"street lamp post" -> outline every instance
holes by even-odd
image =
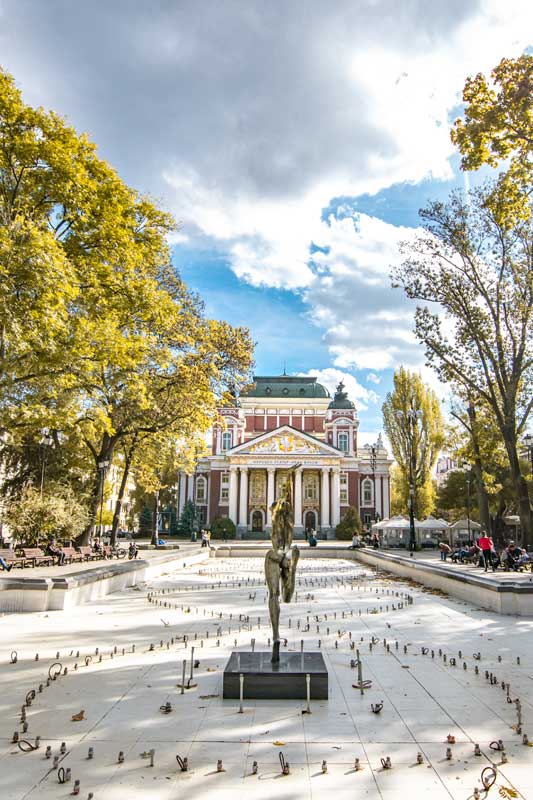
[[[377,462],[377,449],[375,445],[370,446],[370,463],[373,481],[373,490],[374,512],[374,519],[375,521],[377,511],[376,504],[376,485],[375,474]]]
[[[42,430],[43,435],[39,442],[41,453],[41,467],[40,490],[40,495],[41,501],[43,496],[45,473],[47,454],[48,447],[53,444],[53,439],[49,432],[46,428]]]
[[[103,529],[102,523],[103,519],[104,486],[106,474],[110,464],[110,460],[103,460],[97,463],[98,468],[100,475],[100,505],[99,528],[99,538],[102,539]]]
[[[468,540],[470,545],[471,539],[471,507],[470,498],[471,478],[471,474],[469,470],[466,479],[467,501],[467,520]],[[470,471],[470,464],[464,464],[463,467],[467,467]]]
[[[415,430],[417,426],[418,420],[422,415],[422,411],[415,409],[411,409],[404,414],[407,422],[407,437],[409,453],[409,520],[410,540],[409,544],[412,557],[416,546],[415,521],[414,517],[415,485],[415,465],[414,440]],[[402,412],[398,412],[403,415]]]
[[[155,490],[154,501],[155,499],[154,507],[154,511],[152,529],[151,545],[156,546],[158,542],[159,538],[159,525],[160,521],[159,510],[159,488]]]

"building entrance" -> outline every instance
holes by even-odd
[[[255,510],[252,514],[252,532],[259,532],[263,531],[263,513],[259,510]]]
[[[305,517],[304,526],[305,530],[313,529],[316,530],[317,528],[316,511],[308,511],[305,513]]]

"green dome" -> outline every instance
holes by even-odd
[[[349,409],[354,410],[355,406],[353,402],[348,399],[348,395],[344,390],[344,384],[341,382],[336,388],[334,398],[327,408],[332,409]]]
[[[301,399],[312,398],[330,398],[329,393],[325,387],[317,382],[316,377],[306,377],[281,375],[283,376],[254,376],[253,384],[250,389],[242,393],[243,396],[249,397],[268,398],[266,397],[279,398],[297,398]]]

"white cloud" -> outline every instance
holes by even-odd
[[[321,370],[315,369],[302,373],[298,373],[303,376],[316,377],[319,383],[323,384],[328,390],[333,398],[337,386],[342,382],[350,400],[354,402],[358,410],[366,410],[369,403],[377,403],[379,399],[375,392],[362,386],[352,374],[333,368],[327,368]]]
[[[363,214],[341,219],[330,218],[329,224],[323,224],[322,235],[316,242],[326,252],[318,251],[313,256],[317,271],[303,293],[311,309],[309,316],[317,326],[324,330],[324,339],[334,359],[334,366],[344,369],[355,368],[377,371],[395,367],[402,363],[406,366],[417,367],[423,365],[423,354],[412,332],[414,304],[405,298],[403,291],[390,289],[390,268],[401,260],[398,245],[399,241],[412,239],[417,233],[416,229],[394,226]]]
[[[375,384],[379,384],[381,381],[381,376],[379,376],[374,373],[367,373],[366,378],[367,382],[370,382]]]
[[[337,368],[365,367],[376,371],[402,363],[418,366],[423,359],[410,331],[411,306],[387,283],[395,238],[405,234],[370,218],[361,218],[362,234],[356,237],[348,222],[323,223],[320,214],[331,198],[376,192],[397,182],[450,176],[449,111],[458,103],[466,75],[489,70],[503,57],[516,56],[531,43],[533,11],[523,0],[453,0],[441,4],[418,0],[400,5],[383,0],[361,3],[345,0],[332,4],[308,0],[303,16],[300,3],[231,0],[208,4],[208,12],[193,3],[136,4],[123,0],[105,4],[59,2],[61,14],[50,14],[46,2],[3,0],[0,35],[3,66],[14,73],[29,102],[54,108],[96,139],[101,151],[130,183],[163,199],[183,224],[177,241],[213,245],[227,254],[237,276],[253,284],[303,290],[314,322],[321,327]],[[317,254],[309,264],[310,242],[332,247],[329,259]]]

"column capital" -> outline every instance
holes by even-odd
[[[236,472],[238,468],[237,465],[232,465],[230,464],[229,468],[230,472]]]
[[[270,474],[274,474],[276,470],[276,467],[272,467],[271,466],[267,467],[267,473]]]
[[[248,465],[241,465],[240,468],[241,472],[247,472],[249,468]]]

